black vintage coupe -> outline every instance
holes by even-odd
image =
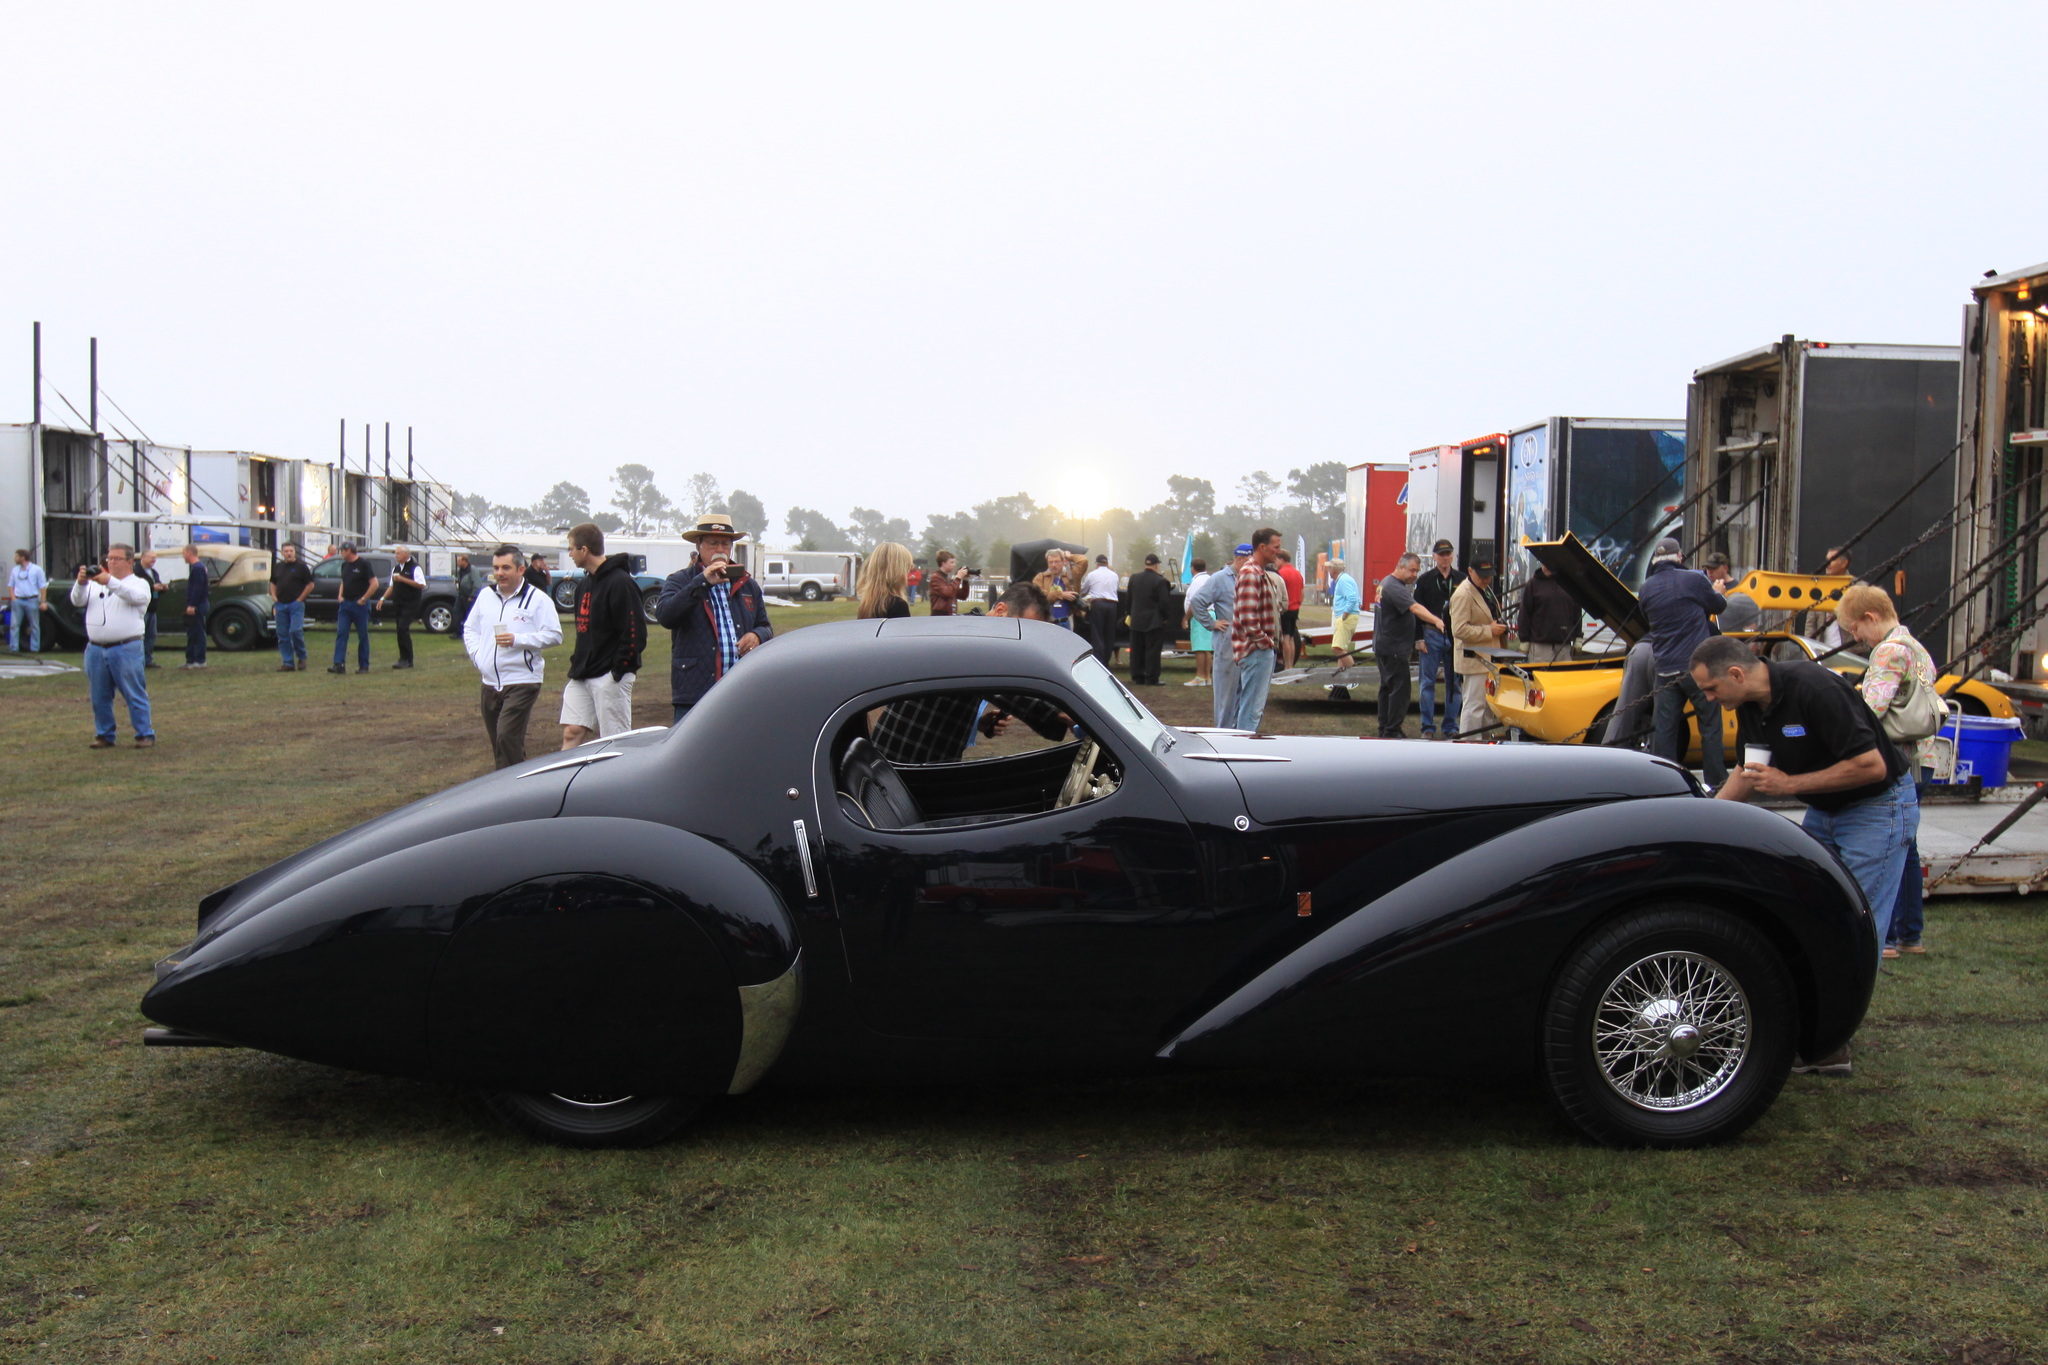
[[[674,730],[635,731],[474,780],[338,836],[204,898],[194,942],[162,963],[142,1006],[157,1045],[245,1045],[330,1065],[477,1085],[509,1121],[556,1142],[596,1146],[658,1141],[713,1100],[774,1078],[884,1081],[1242,1067],[1541,1076],[1564,1119],[1602,1143],[1684,1147],[1734,1136],[1772,1104],[1796,1052],[1824,1056],[1852,1035],[1867,1006],[1878,958],[1868,907],[1838,862],[1779,815],[1707,798],[1682,768],[1628,751],[1263,737],[1165,727],[1064,629],[1007,618],[915,618],[822,625],[782,636],[752,655]]]

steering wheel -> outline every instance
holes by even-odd
[[[1090,798],[1093,794],[1092,781],[1093,771],[1100,753],[1100,746],[1095,740],[1089,739],[1083,741],[1064,782],[1054,808],[1062,809],[1074,806]]]

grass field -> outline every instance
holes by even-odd
[[[466,1093],[233,1051],[144,1052],[136,1008],[154,959],[187,941],[200,895],[328,833],[487,769],[472,672],[454,644],[424,639],[416,671],[394,673],[385,632],[370,676],[319,673],[332,636],[314,633],[315,672],[276,674],[274,654],[220,655],[205,673],[152,673],[160,747],[94,752],[82,675],[0,684],[0,1362],[698,1362],[1955,1361],[1983,1365],[2048,1360],[2048,952],[2043,898],[1940,899],[1930,908],[1929,957],[1901,961],[1882,979],[1850,1082],[1795,1078],[1767,1120],[1731,1147],[1672,1155],[1579,1146],[1551,1119],[1534,1089],[1232,1076],[895,1090],[758,1090],[655,1150],[590,1154],[539,1147],[508,1132]],[[1372,727],[1370,707],[1326,703],[1319,694],[1273,702],[1272,731],[1358,733]],[[1208,697],[1170,660],[1166,687],[1146,693],[1168,721],[1206,720]],[[666,720],[666,639],[657,639],[640,691],[641,723]],[[535,713],[534,752],[556,745],[555,686]],[[780,612],[782,628],[847,613],[842,605]]]

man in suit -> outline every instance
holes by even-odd
[[[1130,676],[1134,685],[1160,685],[1160,654],[1167,629],[1171,587],[1159,570],[1160,558],[1155,554],[1146,554],[1142,570],[1130,578],[1128,587],[1131,642]]]

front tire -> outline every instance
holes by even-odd
[[[803,602],[814,603],[820,600],[823,594],[818,584],[814,583],[807,583],[802,586],[800,595]]]
[[[455,611],[452,603],[436,602],[428,606],[423,616],[423,624],[431,634],[446,635],[453,629],[455,620]]]
[[[556,1145],[579,1148],[645,1147],[666,1139],[702,1111],[707,1102],[700,1098],[582,1094],[546,1094],[500,1090],[483,1092],[486,1103],[502,1119],[528,1135]]]
[[[1791,978],[1775,948],[1753,928],[1723,911],[1697,904],[1675,904],[1630,913],[1600,928],[1568,956],[1551,989],[1542,1030],[1542,1062],[1551,1099],[1565,1120],[1592,1141],[1614,1146],[1677,1148],[1724,1142],[1743,1132],[1770,1107],[1790,1071],[1797,1014]]]

